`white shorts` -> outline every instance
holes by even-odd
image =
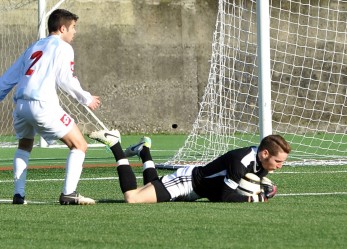
[[[164,176],[161,180],[163,184],[171,196],[171,201],[194,201],[200,198],[200,196],[199,196],[194,192],[192,182],[192,171],[194,168],[194,166],[188,166],[190,167],[179,168],[175,173],[168,175]]]
[[[74,122],[73,118],[69,115],[58,105],[49,105],[45,102],[28,100],[17,100],[16,106],[13,115],[14,128],[15,130],[17,139],[28,138],[33,139],[37,132],[39,134],[46,140],[47,144],[51,144],[55,141],[63,137],[72,129]]]

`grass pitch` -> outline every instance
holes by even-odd
[[[281,170],[269,176],[279,187],[278,195],[267,203],[212,203],[205,200],[189,203],[129,204],[124,203],[114,165],[112,154],[103,148],[92,148],[87,152],[86,164],[94,167],[84,169],[78,189],[83,195],[96,199],[98,203],[92,206],[62,206],[58,204],[58,199],[63,183],[65,171],[63,167],[67,150],[61,149],[50,150],[35,148],[31,162],[32,167],[28,172],[27,193],[28,205],[15,205],[9,204],[13,194],[12,170],[0,170],[0,209],[1,217],[0,248],[175,248],[345,248],[347,241],[347,211],[346,207],[347,201],[347,165],[343,166],[285,167]],[[184,137],[175,137],[175,143],[168,143],[165,147],[165,142],[158,141],[154,143],[153,152],[154,160],[161,160],[172,155],[184,142]],[[7,169],[12,163],[13,149],[1,150],[0,169]],[[134,167],[138,180],[138,185],[142,184],[141,167]],[[168,170],[159,170],[160,175],[173,172]],[[140,162],[135,157],[131,162],[135,165]],[[129,145],[138,139],[129,138]],[[164,141],[174,141],[169,138]],[[154,145],[159,143],[160,147]]]

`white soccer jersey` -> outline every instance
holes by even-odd
[[[79,80],[73,75],[74,67],[74,51],[70,44],[64,41],[57,35],[51,35],[36,42],[28,48],[8,70],[4,74],[0,79],[0,101],[4,99],[14,86],[17,85],[16,91],[14,98],[15,103],[18,99],[31,100],[36,100],[54,104],[58,104],[57,86],[60,87],[80,103],[88,106],[92,102],[92,97],[90,93],[82,89]]]

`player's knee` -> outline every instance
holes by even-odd
[[[80,141],[74,143],[71,149],[76,149],[84,152],[85,154],[88,148],[88,145],[86,141],[84,139]]]
[[[86,154],[87,148],[88,150],[88,145],[86,141],[84,141],[81,145],[81,146],[80,150],[84,151]]]

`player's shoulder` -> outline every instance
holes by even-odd
[[[230,151],[231,154],[234,154],[240,156],[238,157],[243,157],[250,154],[256,154],[257,151],[257,147],[255,146],[247,146],[249,147],[244,147],[235,149]]]

